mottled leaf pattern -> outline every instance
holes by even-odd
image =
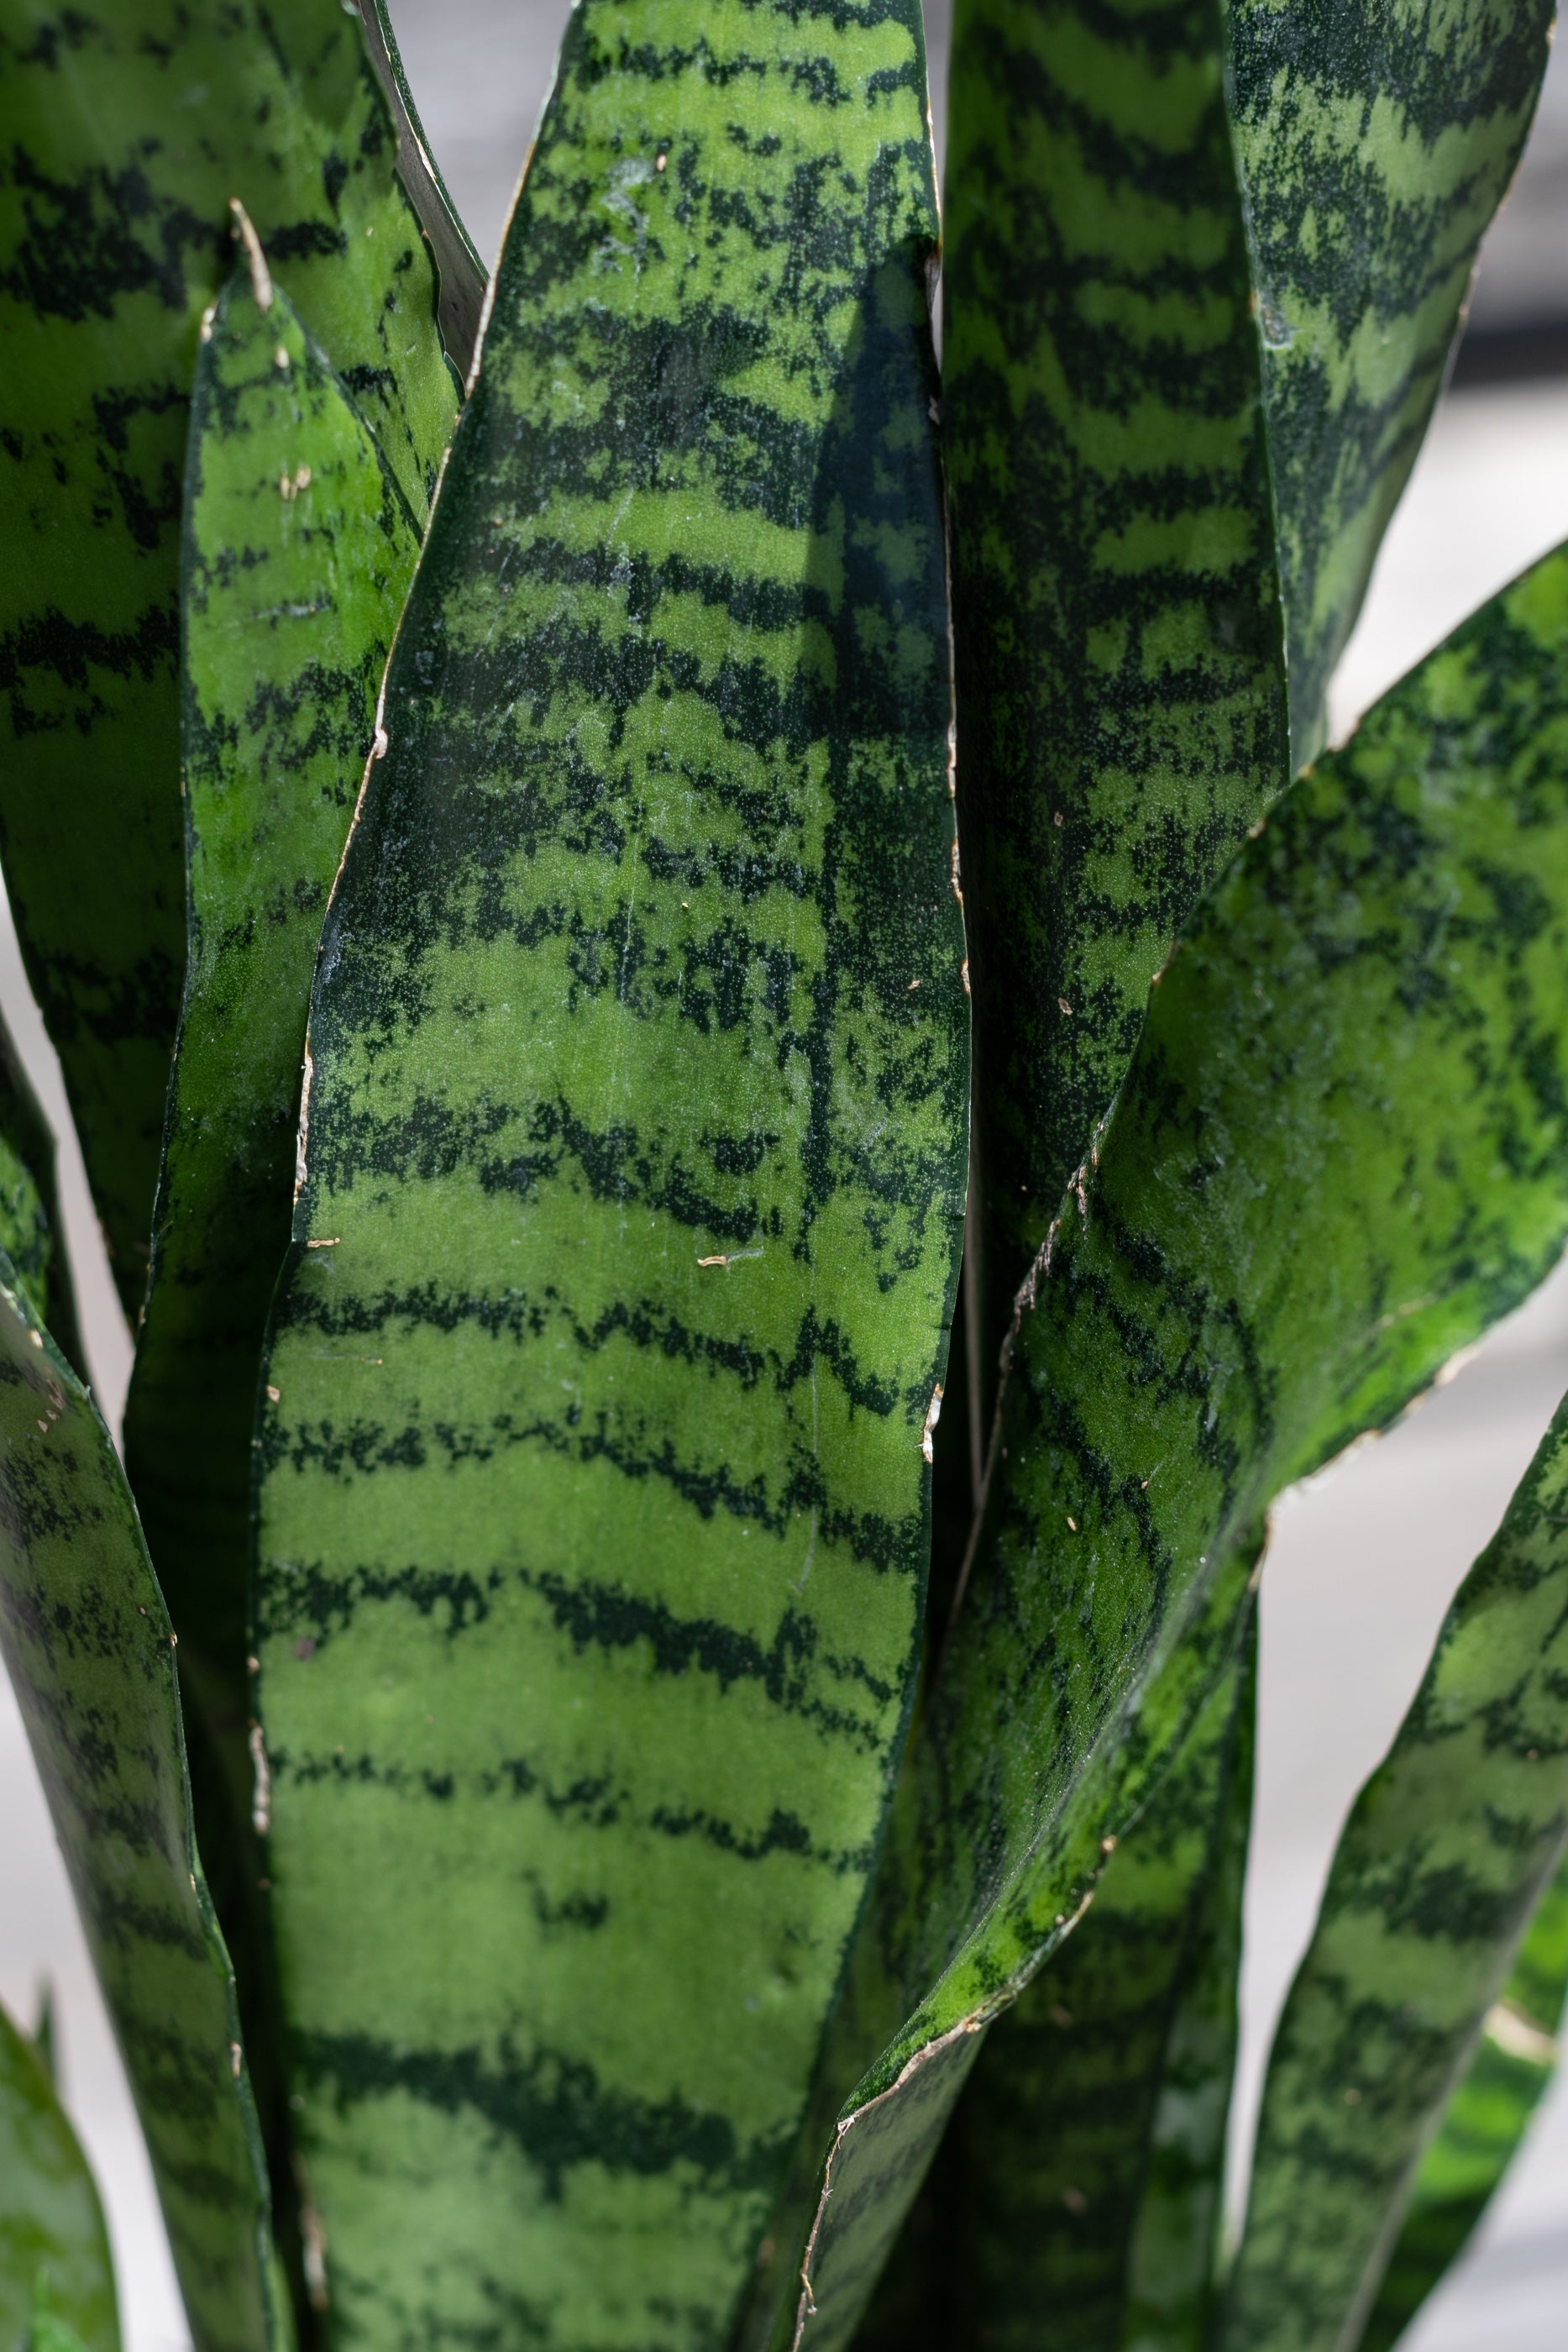
[[[183,450],[200,320],[231,263],[231,197],[246,205],[301,313],[361,404],[413,509],[422,517],[455,414],[455,389],[435,333],[435,281],[418,222],[394,173],[394,136],[354,17],[327,0],[131,0],[93,14],[50,0],[0,0],[0,682],[7,705],[0,789],[0,847],[29,973],[61,1059],[123,1301],[139,1306],[185,950],[178,793],[178,562]]]
[[[455,369],[465,379],[475,356],[486,283],[486,270],[456,211],[427,142],[406,77],[385,0],[357,0],[369,52],[396,131],[398,170],[431,247],[438,276],[437,313],[443,346]]]
[[[986,1388],[1014,1297],[1137,1038],[1150,984],[1195,902],[1289,773],[1282,640],[1262,410],[1261,359],[1222,81],[1224,35],[1218,0],[957,0],[949,107],[944,420],[952,505],[960,829],[975,1006],[979,1219],[965,1279],[981,1298]]]
[[[1568,555],[1555,554],[1496,599],[1379,706],[1347,749],[1297,784],[1212,897],[1157,990],[1133,1067],[1083,1179],[1068,1196],[1019,1314],[977,1574],[902,1779],[840,2026],[841,2067],[910,2005],[852,2099],[832,2159],[843,2179],[855,2173],[853,2110],[961,2028],[1007,2005],[1092,1894],[1095,1835],[1120,1832],[1202,1691],[1215,1595],[1249,1562],[1271,1496],[1402,1407],[1451,1354],[1534,1286],[1568,1230]],[[867,2284],[830,2199],[819,2211],[804,2341],[836,2346],[853,2325],[850,2296],[824,2293],[833,2264]],[[859,2229],[892,2236],[897,2200],[858,2184]]]
[[[1322,746],[1328,681],[1359,611],[1377,548],[1406,480],[1439,391],[1480,238],[1511,180],[1536,102],[1555,9],[1548,0],[1343,0],[1310,7],[1290,0],[1229,0],[1231,111],[1245,184],[1257,299],[1265,346],[1270,446],[1290,652],[1292,746],[1300,766]]]
[[[263,2015],[264,1977],[246,1661],[255,1408],[269,1303],[289,1243],[298,1114],[309,986],[319,928],[374,731],[376,692],[419,547],[418,529],[360,413],[261,261],[230,279],[200,349],[192,411],[183,532],[183,760],[189,888],[186,982],[154,1224],[151,1280],[126,1413],[126,1463],[180,1647],[197,1832],[219,1917],[238,1973],[245,2035],[270,2147],[286,2182],[284,2096]]]
[[[46,2352],[46,2336],[60,2340],[60,2352],[120,2352],[120,2336],[111,2263],[102,2215],[92,2176],[39,2053],[0,2008],[0,2340],[10,2352]]]
[[[917,9],[590,0],[577,12],[500,271],[486,347],[387,680],[384,737],[326,927],[313,1002],[298,1248],[279,1304],[264,1420],[258,1655],[273,1799],[269,1866],[308,2175],[340,2343],[420,2347],[480,2336],[634,2351],[718,2341],[746,2278],[784,2164],[880,1831],[918,1657],[929,1511],[926,1447],[943,1365],[961,1214],[967,1071],[947,751],[950,698],[926,277],[936,222]]]
[[[57,1196],[55,1139],[9,1034],[0,1022],[0,1251],[7,1257],[35,1317],[48,1328],[78,1373],[85,1376],[85,1362]]]
[[[19,1703],[147,2140],[197,2352],[287,2352],[288,2326],[272,2279],[265,2173],[242,2054],[232,1974],[196,1861],[184,1771],[173,1637],[113,1445],[89,1398],[35,1318],[13,1268],[0,1259],[0,1652]]]
[[[1225,2011],[1234,2035],[1234,1973],[1224,1979],[1217,2038],[1210,1986],[1192,1983],[1207,1959],[1208,1896],[1217,1871],[1231,1887],[1231,1780],[1242,1708],[1251,1706],[1250,1644],[1246,1638],[1234,1667],[1220,1677],[1165,1780],[1107,1864],[1092,1911],[990,2032],[856,2342],[869,2347],[1037,2347],[1046,2329],[1052,2352],[1100,2352],[1119,2343],[1129,2294],[1129,2260],[1159,2124],[1171,2136],[1174,2105],[1185,2110],[1178,2147],[1184,2162],[1176,2207],[1181,2254],[1190,2273],[1216,2237],[1215,2119],[1222,2146],[1230,2069]],[[1191,2211],[1194,2133],[1207,2165],[1207,2212]],[[1145,2273],[1169,2260],[1151,2238],[1143,2250]],[[1244,1759],[1241,1822],[1251,1791]]]
[[[1243,1904],[1253,1805],[1257,1693],[1256,1631],[1239,1705],[1230,1765],[1211,1864],[1197,1896],[1197,1910],[1163,2061],[1143,2185],[1129,2252],[1120,2340],[1126,2352],[1202,2352],[1207,2344],[1221,2247],[1228,2131],[1239,2035],[1239,1989],[1242,1954]]]
[[[1554,2073],[1568,1989],[1568,1866],[1564,1863],[1536,1911],[1499,2000],[1490,2011],[1467,2073],[1450,2098],[1440,2125],[1420,2158],[1408,2205],[1356,2352],[1387,2352],[1467,2242],[1527,2130],[1531,2118]]]
[[[1314,1936],[1282,2014],[1266,2082],[1246,2225],[1218,2341],[1224,2352],[1294,2352],[1356,2339],[1396,2232],[1404,2193],[1510,1969],[1516,1946],[1568,1838],[1568,1404],[1560,1409],[1497,1534],[1461,1586],[1418,1694],[1392,1748],[1358,1799],[1339,1844]]]

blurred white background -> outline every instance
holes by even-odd
[[[1343,1814],[1408,1705],[1451,1593],[1494,1527],[1568,1381],[1568,1269],[1395,1433],[1291,1496],[1279,1513],[1264,1580],[1260,1761],[1247,1921],[1243,2047],[1234,2143],[1245,2149],[1273,2021],[1307,1937]],[[1336,733],[1483,598],[1568,532],[1568,68],[1559,60],[1513,200],[1487,244],[1458,389],[1445,398],[1385,548],[1335,692]],[[147,2166],[14,1703],[0,1683],[0,1780],[5,1865],[0,1925],[0,2000],[30,2023],[43,1983],[53,1987],[67,2099],[103,2185],[122,2287],[126,2352],[180,2352],[188,2344]],[[547,89],[564,0],[391,0],[406,68],[430,142],[483,255],[497,251],[517,176]],[[1406,2338],[1410,2352],[1560,2352],[1568,2338],[1568,2078],[1560,2081],[1474,2250]],[[0,908],[0,1003],[63,1142],[65,1207],[100,1402],[116,1425],[131,1362],[49,1049]],[[928,11],[938,117],[946,59],[946,0]]]

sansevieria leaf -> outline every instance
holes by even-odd
[[[179,1644],[198,1840],[239,1982],[246,2040],[275,2163],[287,2136],[264,2000],[262,1865],[254,1831],[246,1656],[253,1428],[268,1307],[289,1241],[298,1115],[311,971],[322,918],[374,731],[375,698],[420,541],[413,517],[361,415],[281,291],[257,243],[229,281],[200,345],[192,409],[183,530],[183,761],[189,889],[186,981],[156,1210],[149,1292],[126,1411],[126,1464]]]
[[[936,233],[917,8],[589,0],[576,12],[499,272],[483,355],[387,677],[383,738],[326,925],[313,999],[296,1255],[278,1303],[262,1428],[258,1658],[272,1794],[269,1864],[304,2177],[324,2231],[332,2323],[341,2343],[461,2343],[487,2331],[629,2352],[722,2340],[767,2223],[876,1848],[920,1655],[929,1470],[963,1203],[967,1030],[947,771],[950,700],[927,273]]]
[[[55,1139],[8,1032],[0,1024],[0,1250],[8,1258],[35,1317],[49,1329],[74,1369],[84,1377],[86,1370],[57,1192]]]
[[[1468,2070],[1450,2097],[1440,2125],[1421,2157],[1403,2221],[1356,2352],[1387,2352],[1463,2248],[1521,2142],[1537,2105],[1555,2074],[1568,1983],[1568,1864],[1563,1864],[1540,1903],[1499,2000],[1489,2012]]]
[[[147,2140],[196,2352],[286,2352],[292,2336],[271,2262],[267,2182],[240,2040],[232,1975],[196,1860],[185,1775],[172,1633],[113,1444],[90,1399],[35,1316],[14,1268],[0,1257],[0,1654],[17,1697]]]
[[[1554,0],[1340,0],[1311,7],[1285,0],[1228,0],[1230,104],[1244,183],[1268,394],[1269,443],[1290,651],[1292,746],[1300,766],[1322,747],[1328,682],[1358,614],[1379,543],[1404,488],[1440,389],[1481,236],[1508,189],[1533,113],[1552,28]]]
[[[139,1306],[185,946],[178,774],[179,525],[188,404],[201,320],[233,258],[231,198],[245,204],[300,312],[359,400],[414,511],[422,516],[450,431],[456,394],[436,333],[434,274],[418,221],[394,172],[394,134],[353,14],[322,0],[131,0],[91,13],[41,0],[0,0],[0,524],[6,553],[0,590],[0,681],[7,702],[0,776],[0,845],[27,969],[62,1063],[123,1301]]]
[[[821,2095],[840,2100],[854,2057],[883,2045],[831,2132],[828,2196],[817,2202],[802,2340],[843,2343],[988,2019],[1008,2004],[1092,1896],[1097,1837],[1120,1834],[1185,1727],[1208,1670],[1198,1634],[1229,1580],[1241,1588],[1272,1496],[1400,1409],[1453,1352],[1534,1286],[1568,1234],[1568,555],[1558,553],[1492,602],[1381,704],[1348,748],[1297,783],[1208,900],[1157,990],[1130,1075],[1019,1307],[982,1544],[953,1643],[911,1747]],[[780,2218],[783,2270],[806,2231]]]
[[[1046,2331],[1054,2352],[1107,2352],[1119,2342],[1129,2294],[1130,2256],[1144,2202],[1167,2070],[1182,2076],[1170,2089],[1186,2106],[1178,2231],[1189,2273],[1216,2238],[1218,2164],[1230,2074],[1231,2037],[1204,2031],[1200,2063],[1185,2002],[1191,1986],[1209,2028],[1211,1990],[1191,1983],[1205,1964],[1210,1885],[1218,1872],[1230,1893],[1232,1786],[1239,1738],[1244,1749],[1238,1811],[1244,1829],[1250,1795],[1251,1641],[1245,1637],[1148,1806],[1113,1851],[1086,1918],[988,2033],[919,2201],[890,2261],[857,2344],[1036,2347]],[[1207,2196],[1193,2212],[1193,2154],[1200,2154]],[[1145,2272],[1164,2264],[1166,2250],[1145,2244]],[[1234,2027],[1234,1977],[1228,1983],[1230,2035]]]
[[[40,2054],[0,2008],[0,2343],[19,2352],[120,2352],[112,2266],[102,2214],[93,2178]]]
[[[1560,1409],[1495,1538],[1473,1567],[1448,1615],[1421,1688],[1389,1754],[1359,1796],[1335,1855],[1317,1927],[1283,2011],[1265,2085],[1249,2208],[1219,2340],[1224,2352],[1288,2352],[1356,2340],[1392,2246],[1416,2166],[1500,1994],[1524,1928],[1568,1839],[1568,1746],[1561,1721],[1568,1671],[1568,1404]]]
[[[1283,649],[1263,415],[1261,365],[1239,182],[1223,96],[1224,25],[1218,0],[1092,5],[1088,0],[959,0],[955,20],[948,129],[944,424],[952,499],[960,830],[976,1023],[977,1221],[965,1280],[979,1300],[985,1396],[1013,1298],[1136,1042],[1150,983],[1196,901],[1289,774]]]

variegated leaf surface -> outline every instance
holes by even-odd
[[[387,678],[384,736],[327,922],[313,999],[298,1249],[278,1305],[263,1423],[258,1655],[273,1801],[269,1859],[305,2178],[324,2232],[333,2326],[342,2345],[456,2344],[489,2329],[601,2352],[709,2344],[723,2337],[767,2221],[875,1851],[920,1654],[929,1466],[963,1203],[968,1055],[947,762],[950,698],[927,274],[936,232],[917,8],[590,0],[576,14],[500,269],[483,355]]]
[[[1468,2070],[1450,2097],[1438,2128],[1423,2151],[1399,2231],[1356,2352],[1388,2352],[1467,2242],[1522,2140],[1557,2065],[1568,1988],[1568,1865],[1563,1863],[1538,1907],[1499,2000],[1489,2012]]]
[[[232,1973],[197,1862],[185,1776],[173,1637],[114,1446],[89,1397],[38,1322],[15,1268],[0,1257],[0,1651],[19,1704],[152,2162],[196,2352],[287,2352],[293,2336],[272,2261],[265,2167],[244,2063]]]
[[[1234,1664],[1220,1675],[1165,1779],[1107,1862],[1088,1916],[989,2032],[923,2190],[889,2262],[856,2342],[861,2347],[1035,2348],[1046,2334],[1054,2352],[1107,2352],[1122,2340],[1134,2238],[1138,2235],[1143,2315],[1170,2324],[1174,2301],[1196,2342],[1218,2220],[1218,2156],[1222,2153],[1236,2023],[1234,1973],[1215,1983],[1214,1927],[1231,1962],[1250,1791],[1251,1641],[1247,1621]],[[1160,2214],[1149,2206],[1151,2166],[1159,2163]]]
[[[831,2148],[830,2194],[776,2225],[783,2280],[812,2229],[801,2341],[845,2342],[925,2160],[896,2111],[917,2103],[934,2130],[978,2027],[1010,2000],[1092,1895],[1097,1838],[1124,1829],[1204,1689],[1205,1639],[1228,1579],[1241,1585],[1272,1496],[1402,1408],[1451,1355],[1536,1285],[1568,1234],[1568,553],[1527,572],[1383,700],[1350,745],[1294,785],[1211,897],[1157,989],[1129,1077],[1021,1298],[975,1576],[904,1771],[818,2096],[839,2105],[857,2059],[869,2069],[813,2151],[818,2179]],[[768,2335],[762,2294],[749,2341]]]
[[[1375,2296],[1419,2158],[1471,2056],[1537,1901],[1557,1870],[1568,1833],[1568,1405],[1560,1409],[1494,1539],[1476,1562],[1448,1615],[1427,1673],[1389,1754],[1360,1794],[1340,1842],[1313,1937],[1284,2009],[1266,2078],[1247,2219],[1218,2342],[1225,2352],[1293,2352],[1355,2340]]]
[[[1309,7],[1292,0],[1228,0],[1230,110],[1245,188],[1258,310],[1263,335],[1270,457],[1290,656],[1294,764],[1302,766],[1322,746],[1329,681],[1361,606],[1378,545],[1406,481],[1442,383],[1481,237],[1511,183],[1534,111],[1555,14],[1553,0],[1343,0]]]
[[[977,1297],[987,1400],[1013,1297],[1136,1042],[1150,984],[1197,898],[1289,775],[1284,654],[1263,415],[1261,355],[1224,90],[1224,22],[1218,0],[957,0],[953,38],[947,163],[943,431],[951,490],[960,834],[975,1010],[977,1207],[965,1282]]]
[[[0,2342],[26,2352],[120,2352],[120,2332],[110,2253],[95,2182],[40,2053],[0,2008]]]
[[[190,908],[185,990],[167,1115],[147,1300],[126,1411],[126,1465],[179,1644],[198,1840],[239,1983],[242,2020],[282,2206],[287,2189],[287,2118],[268,2005],[261,1860],[254,1826],[246,1650],[255,1410],[268,1309],[290,1237],[297,1127],[311,972],[322,919],[374,732],[376,694],[419,547],[419,529],[365,420],[258,254],[254,274],[242,264],[228,282],[199,349],[187,457],[183,566],[183,744]]]
[[[74,1369],[85,1378],[86,1370],[57,1192],[55,1139],[9,1034],[0,1023],[0,1249],[9,1260],[35,1317],[49,1329]]]
[[[452,425],[456,392],[436,334],[434,275],[419,224],[394,172],[394,134],[354,16],[325,0],[131,0],[91,13],[47,0],[3,0],[0,9],[0,680],[7,702],[0,792],[0,848],[30,978],[58,1050],[122,1298],[132,1314],[140,1304],[185,943],[178,772],[179,528],[188,405],[202,318],[233,257],[231,198],[246,205],[287,290],[363,408],[413,509],[422,517]]]

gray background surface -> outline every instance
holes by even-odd
[[[1336,1835],[1355,1790],[1393,1735],[1454,1588],[1491,1529],[1568,1381],[1568,1272],[1396,1432],[1332,1468],[1278,1513],[1264,1580],[1260,1764],[1247,1915],[1244,2042],[1234,2141],[1244,2151],[1272,2023],[1311,1925]],[[1367,610],[1343,667],[1334,701],[1337,731],[1483,597],[1568,531],[1568,381],[1453,394],[1444,404],[1379,564]],[[123,2285],[128,2352],[177,2352],[187,2341],[144,2158],[14,1705],[0,1684],[1,1999],[27,2018],[46,1978],[56,1987],[68,2097],[103,2182]],[[564,0],[391,0],[407,68],[430,140],[482,253],[493,258],[548,83]],[[1560,2352],[1568,2339],[1568,2081],[1552,2096],[1474,2252],[1406,2339],[1412,2352]],[[1568,318],[1568,68],[1560,56],[1517,190],[1489,241],[1471,315],[1477,338],[1539,332],[1534,366]],[[98,1393],[117,1422],[130,1360],[49,1050],[0,908],[0,1002],[62,1137],[68,1227],[82,1281]],[[938,131],[946,51],[946,9],[930,13]]]

